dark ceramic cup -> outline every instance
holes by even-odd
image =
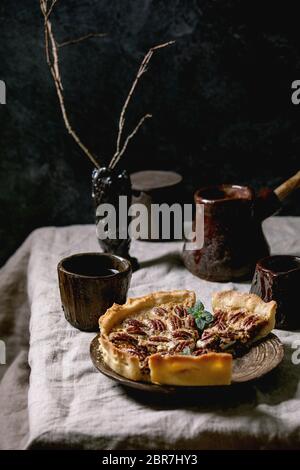
[[[257,263],[255,272],[251,288],[251,293],[257,294],[265,301],[275,300],[277,302],[276,327],[280,329],[290,329],[292,330],[300,328],[300,311],[299,300],[300,278],[300,257],[285,255],[275,255],[264,258]]]
[[[67,321],[74,327],[84,331],[96,331],[99,329],[98,322],[100,316],[114,303],[122,304],[125,303],[132,273],[131,265],[129,261],[116,255],[99,253],[80,253],[61,260],[57,267],[58,271],[59,284],[62,306]]]

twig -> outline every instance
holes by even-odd
[[[166,47],[174,43],[176,41],[170,41],[150,48],[146,55],[145,55],[139,68],[136,76],[133,82],[128,95],[122,108],[119,120],[117,141],[116,148],[115,152],[112,159],[109,164],[109,168],[114,168],[119,161],[121,157],[124,153],[130,140],[137,132],[143,123],[146,119],[152,117],[149,113],[142,117],[135,128],[131,133],[125,140],[123,145],[121,149],[121,143],[125,122],[125,114],[131,99],[139,80],[142,76],[147,70],[147,66],[156,50]]]
[[[45,44],[47,62],[54,81],[55,86],[64,122],[68,132],[84,153],[98,169],[100,165],[92,154],[84,144],[83,144],[78,135],[73,129],[69,120],[65,105],[63,93],[63,87],[60,73],[58,55],[58,48],[52,30],[52,25],[50,19],[49,19],[54,7],[58,0],[52,0],[51,6],[47,9],[47,0],[40,0],[40,5],[44,20]],[[50,52],[50,47],[51,49],[51,55]]]
[[[77,44],[88,39],[93,38],[100,37],[104,37],[108,35],[105,33],[89,33],[85,35],[78,38],[77,38],[62,42],[63,43],[57,43],[57,47],[60,48],[70,45]]]
[[[99,168],[100,164],[88,149],[82,142],[78,135],[72,127],[66,110],[63,92],[63,87],[60,72],[58,50],[63,47],[73,44],[77,44],[85,40],[95,37],[102,37],[106,35],[102,33],[89,33],[81,37],[58,43],[55,38],[53,32],[50,17],[58,0],[53,0],[48,8],[48,0],[40,0],[40,6],[44,19],[45,48],[47,63],[54,81],[55,86],[64,123],[68,132],[76,143],[95,166]],[[147,66],[156,50],[166,47],[174,43],[176,41],[171,41],[152,47],[145,56],[140,66],[121,111],[118,126],[118,132],[115,152],[109,164],[109,168],[114,168],[122,156],[125,152],[130,141],[135,135],[143,124],[145,120],[152,117],[150,114],[145,114],[138,122],[136,126],[133,130],[124,140],[122,145],[122,140],[125,123],[125,115],[131,99],[139,80],[147,70]]]
[[[48,10],[47,14],[47,18],[48,20],[52,12],[54,7],[58,0],[52,0],[52,3],[49,9]],[[47,0],[46,1],[46,10],[47,8]]]
[[[113,169],[119,160],[126,150],[129,142],[131,142],[130,141],[138,131],[139,129],[143,124],[146,119],[151,118],[152,118],[152,115],[150,114],[145,114],[140,120],[137,125],[131,133],[126,138],[121,150],[118,155],[118,159],[117,159],[112,167]]]

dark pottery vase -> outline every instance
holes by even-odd
[[[120,207],[119,200],[120,196],[125,197],[127,202],[126,207],[129,208],[132,200],[132,191],[130,178],[126,170],[119,171],[105,167],[93,170],[92,177],[92,199],[93,197],[96,213],[96,225],[106,218],[106,215],[97,215],[97,208],[102,204],[110,204],[115,207],[116,219],[116,231],[113,237],[104,239],[98,238],[99,243],[104,252],[113,254],[125,258],[131,262],[133,271],[139,268],[138,263],[136,258],[131,257],[129,253],[131,241],[128,231],[129,218],[125,208]]]

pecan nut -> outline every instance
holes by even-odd
[[[198,356],[211,352],[208,349],[204,348],[198,348],[200,349],[196,349],[193,353],[193,355]]]
[[[150,328],[156,331],[160,331],[161,332],[166,330],[166,327],[164,323],[161,319],[152,319],[148,321]]]
[[[182,341],[178,343],[173,347],[171,352],[174,353],[179,353],[183,351],[186,347],[191,347],[193,346],[193,342],[190,340],[185,340],[187,341]]]
[[[182,322],[180,318],[176,315],[170,315],[169,319],[171,328],[172,330],[176,330],[181,328],[182,326]]]
[[[237,312],[230,316],[230,323],[233,324],[240,320],[244,315],[244,312],[239,312],[241,311]]]
[[[244,321],[243,322],[243,326],[246,328],[250,326],[251,326],[256,323],[257,319],[257,316],[255,315],[251,315],[247,317],[246,317]]]
[[[110,340],[113,342],[121,342],[130,343],[134,345],[138,344],[138,340],[132,336],[124,332],[117,332],[110,335]]]
[[[225,331],[227,327],[226,326],[224,322],[223,321],[219,321],[213,326],[217,326],[218,330],[221,331]]]
[[[161,307],[154,307],[153,309],[153,313],[154,313],[160,316],[164,316],[167,312],[167,310],[165,308]]]
[[[181,339],[186,340],[184,339],[189,339],[193,338],[193,333],[185,330],[177,330],[172,333],[172,336],[177,339]]]
[[[169,342],[169,339],[167,337],[161,336],[150,336],[149,339],[149,341],[154,342]]]
[[[141,329],[140,327],[134,326],[130,326],[127,328],[127,332],[130,334],[145,335],[146,335],[146,332]]]
[[[194,317],[192,315],[188,314],[185,321],[185,324],[187,328],[196,328],[196,325]]]
[[[127,352],[130,354],[138,356],[138,357],[140,360],[144,360],[146,358],[147,354],[147,350],[143,349],[145,348],[140,347],[136,346],[138,347],[131,347],[126,349],[126,353]]]
[[[177,315],[180,317],[184,316],[184,311],[183,307],[178,305],[179,306],[175,306],[174,311],[176,314]]]
[[[147,327],[146,326],[143,322],[136,319],[130,319],[126,320],[126,325],[133,326],[141,328]]]

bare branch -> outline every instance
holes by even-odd
[[[156,50],[161,49],[175,43],[175,41],[170,41],[150,48],[144,57],[136,75],[124,104],[122,108],[119,120],[117,141],[116,148],[115,152],[109,166],[111,168],[115,167],[119,160],[121,155],[123,155],[124,151],[124,145],[128,146],[128,139],[126,139],[124,144],[121,149],[121,143],[125,122],[125,116],[127,109],[137,85],[139,80],[142,76],[147,70],[147,66],[151,60],[152,56]],[[145,119],[143,117],[140,122],[135,129],[129,140],[135,135],[137,131]],[[150,115],[145,115],[148,117]]]
[[[104,37],[108,35],[105,33],[89,33],[85,35],[78,38],[73,39],[65,41],[61,43],[57,43],[57,47],[60,48],[70,45],[75,44],[77,44],[88,39],[93,38],[100,37]]]
[[[64,122],[68,132],[76,143],[95,166],[99,168],[99,164],[92,154],[82,142],[77,134],[72,127],[68,117],[65,105],[63,93],[63,87],[60,73],[59,64],[57,43],[56,43],[52,29],[52,25],[49,18],[54,6],[58,0],[53,0],[49,9],[47,9],[47,0],[40,0],[40,5],[44,20],[45,40],[46,56],[48,65],[53,78]]]
[[[52,0],[52,3],[49,9],[48,10],[47,14],[47,18],[48,20],[52,12],[54,7],[58,0]],[[46,0],[46,4],[47,4],[47,0]]]
[[[67,130],[73,139],[83,152],[98,169],[100,166],[96,159],[88,149],[82,142],[78,135],[72,127],[66,110],[63,92],[63,87],[60,70],[58,52],[60,48],[73,44],[77,44],[85,40],[95,37],[103,37],[107,34],[99,33],[89,33],[80,37],[59,43],[55,39],[50,18],[54,8],[58,0],[51,0],[50,7],[48,0],[40,0],[40,6],[44,19],[45,48],[47,61],[54,83],[64,123]],[[126,138],[122,145],[122,140],[125,123],[125,117],[127,109],[139,80],[147,70],[147,66],[156,50],[166,47],[174,43],[176,41],[170,41],[165,43],[152,47],[145,56],[139,68],[136,76],[133,82],[121,111],[118,126],[118,132],[115,152],[109,164],[109,168],[114,168],[126,150],[129,143],[136,134],[146,119],[153,117],[149,114],[144,115],[139,121],[134,129]]]
[[[152,118],[152,115],[150,114],[145,114],[140,120],[134,129],[127,137],[123,145],[121,150],[117,156],[112,164],[110,164],[110,168],[114,168],[122,156],[125,152],[130,141],[135,135],[143,124],[146,119],[151,118]]]

